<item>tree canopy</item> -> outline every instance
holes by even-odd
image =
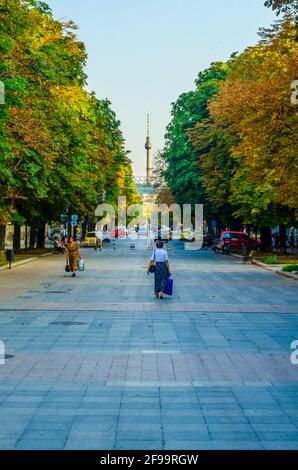
[[[134,202],[137,196],[132,177],[131,163],[125,149],[125,142],[117,119],[108,100],[97,99],[94,93],[88,93],[85,88],[86,82],[85,67],[87,56],[84,44],[77,39],[73,22],[61,22],[56,20],[46,3],[33,0],[0,0],[0,80],[4,83],[6,95],[5,105],[0,105],[0,224],[5,224],[10,220],[21,223],[32,224],[58,220],[63,213],[78,213],[81,218],[91,215],[102,198],[103,190],[107,192],[107,200],[115,205],[118,194],[127,194],[129,201]],[[123,184],[124,175],[127,183]]]
[[[270,7],[275,11],[276,11],[278,15],[282,13],[293,13],[298,14],[298,0],[268,0],[264,3],[266,7]]]
[[[297,79],[298,61],[298,44],[295,39],[296,25],[291,15],[286,15],[270,28],[261,30],[259,43],[239,54],[234,54],[227,63],[215,63],[199,74],[195,90],[181,95],[172,107],[172,120],[168,127],[163,157],[166,163],[164,173],[168,186],[177,201],[196,202],[200,200],[205,203],[205,215],[207,220],[214,216],[221,226],[237,227],[248,224],[260,227],[268,227],[287,223],[292,224],[298,220],[298,129],[297,108],[291,100],[291,84]],[[270,2],[272,7],[282,12],[282,2]],[[296,2],[283,2],[285,6],[292,7]]]
[[[192,147],[188,134],[189,129],[193,128],[198,122],[202,122],[209,117],[208,103],[210,99],[219,89],[219,82],[227,77],[229,65],[218,62],[212,64],[210,68],[200,73],[197,78],[195,90],[182,94],[172,106],[172,120],[167,129],[165,149],[161,156],[165,162],[165,166],[164,175],[168,185],[177,203],[181,204],[188,203],[203,203],[208,204],[205,191],[202,185],[201,170],[197,156],[197,154]]]

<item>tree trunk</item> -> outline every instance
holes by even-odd
[[[272,251],[272,243],[271,228],[269,227],[264,227],[260,229],[261,233],[261,251],[268,252]]]
[[[45,226],[41,227],[43,228],[38,228],[37,239],[37,248],[39,249],[43,249],[45,244]]]
[[[26,224],[25,229],[25,249],[27,252],[28,248],[28,227]]]
[[[72,224],[68,223],[67,226],[67,236],[68,240],[72,235],[73,237],[73,228]]]
[[[87,222],[84,222],[82,225],[82,240],[84,240],[87,232]]]
[[[21,240],[21,229],[20,225],[16,224],[14,226],[13,244],[13,248],[15,251],[19,251],[20,250]]]
[[[4,225],[0,225],[0,262],[1,264],[5,263],[6,258],[5,253],[5,244],[6,226]]]
[[[35,226],[31,226],[30,234],[30,238],[29,247],[30,250],[35,249],[36,237],[36,228]]]
[[[0,225],[0,252],[5,250],[5,242],[6,230],[6,226],[4,225]]]
[[[283,223],[281,226],[280,224],[280,251],[282,254],[286,254],[287,252],[287,242],[286,231],[286,227]]]

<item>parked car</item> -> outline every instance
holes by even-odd
[[[117,227],[113,230],[109,234],[111,238],[126,238],[127,232],[127,231],[126,227],[122,226],[118,226],[120,227]]]
[[[220,236],[220,240],[223,240],[225,244],[229,245],[232,249],[240,249],[244,247],[248,247],[250,249],[257,249],[260,243],[257,239],[250,237],[247,233],[243,232],[233,231],[223,231]]]
[[[195,232],[191,229],[183,229],[183,231],[180,231],[179,235],[179,239],[180,241],[189,242],[194,242],[195,240],[195,236],[196,236]]]
[[[95,232],[88,232],[86,235],[83,243],[84,247],[96,247],[98,240],[102,240],[102,238],[101,233],[97,232],[93,231]]]
[[[139,225],[138,236],[143,238],[148,236],[148,226],[146,225],[141,225],[140,227]]]
[[[166,226],[162,225],[160,226],[154,226],[152,227],[152,231],[155,242],[159,239],[160,239],[167,242],[172,240],[172,232],[170,228]]]
[[[104,230],[102,233],[102,242],[105,243],[109,243],[111,242],[111,238],[110,234],[106,231]]]

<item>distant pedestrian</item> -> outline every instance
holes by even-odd
[[[138,223],[135,228],[135,233],[136,231],[137,238],[139,238],[139,235],[140,227]]]
[[[74,237],[70,236],[66,247],[66,251],[68,258],[70,269],[72,273],[72,277],[75,277],[78,270],[78,264],[79,260],[81,257],[78,243],[75,241]]]
[[[148,267],[148,275],[154,265],[155,285],[155,295],[161,299],[163,299],[165,293],[167,289],[168,279],[171,274],[169,261],[168,256],[168,252],[162,248],[164,245],[161,239],[156,242],[156,248],[153,253]]]
[[[102,250],[102,240],[97,234],[96,236],[96,243],[94,249],[96,251],[98,251],[98,248],[101,252]]]
[[[67,238],[65,234],[61,239],[62,246],[63,244],[66,248],[67,242],[68,244],[68,239]]]
[[[246,263],[248,258],[248,245],[246,243],[242,243],[241,249],[243,257],[242,261],[244,262],[242,263]]]
[[[54,252],[54,253],[59,254],[57,255],[62,254],[63,254],[64,250],[64,246],[62,244],[59,240],[57,236],[56,235],[53,242]]]

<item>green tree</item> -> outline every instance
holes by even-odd
[[[84,44],[77,40],[75,33],[76,27],[72,22],[62,23],[54,19],[51,10],[43,1],[0,0],[0,79],[4,82],[6,90],[6,104],[0,107],[0,181],[1,185],[0,202],[0,235],[3,247],[3,228],[9,219],[18,224],[26,224],[42,229],[46,222],[59,220],[62,213],[69,215],[75,211],[82,219],[94,214],[97,204],[101,201],[103,190],[107,191],[109,201],[115,204],[118,194],[126,190],[129,200],[135,200],[136,192],[132,177],[131,163],[127,156],[119,123],[107,100],[98,100],[94,94],[85,91],[86,76],[84,69],[87,57]],[[120,182],[124,174],[127,182],[124,189]]]
[[[167,184],[177,203],[181,204],[188,203],[204,203],[205,207],[205,215],[209,218],[214,215],[214,209],[207,198],[205,189],[202,183],[202,176],[199,164],[199,156],[192,146],[189,136],[189,130],[193,128],[198,122],[204,122],[209,117],[208,103],[212,96],[218,92],[219,88],[219,83],[227,77],[229,65],[217,62],[212,64],[210,68],[200,73],[195,83],[196,89],[190,92],[182,94],[172,106],[172,120],[167,129],[165,149],[162,155],[166,163],[166,167],[164,174]]]
[[[210,120],[203,126],[199,123],[190,133],[194,147],[202,154],[200,163],[203,183],[210,199],[219,207],[221,196],[231,205],[231,214],[245,224],[254,224],[262,229],[264,240],[269,240],[268,233],[271,227],[281,223],[284,233],[284,226],[297,220],[297,184],[298,178],[297,155],[297,111],[291,103],[289,85],[294,80],[297,69],[297,45],[293,37],[294,26],[291,20],[287,19],[269,30],[263,32],[261,42],[256,46],[248,49],[234,60],[228,78],[220,85],[220,92],[209,102]]]
[[[275,11],[276,11],[278,15],[282,13],[292,13],[297,14],[298,12],[298,0],[268,0],[265,2],[265,6],[270,8],[270,7]]]

